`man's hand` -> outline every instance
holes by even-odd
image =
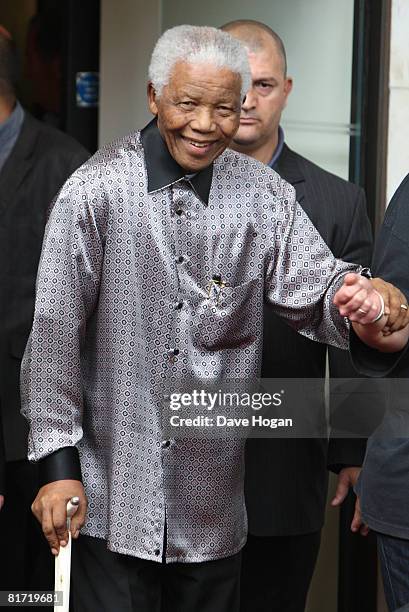
[[[347,496],[349,489],[355,486],[361,471],[361,467],[349,467],[341,470],[338,476],[338,481],[335,495],[331,502],[332,507],[336,507],[341,505]],[[360,531],[361,535],[366,536],[369,532],[369,528],[363,524],[359,499],[358,496],[356,499],[354,516],[351,525],[351,529],[354,533]]]
[[[333,301],[342,316],[346,317],[350,320],[364,325],[372,323],[380,312],[381,308],[381,300],[379,296],[369,280],[361,275],[353,273],[347,273],[344,278],[344,284],[336,293]]]
[[[357,495],[355,505],[355,510],[353,519],[351,523],[351,531],[355,533],[359,532],[363,536],[367,536],[370,530],[368,526],[363,523],[362,518],[360,503],[359,497]]]
[[[409,309],[403,307],[408,305],[405,295],[396,287],[380,278],[375,278],[371,280],[372,285],[383,297],[385,304],[385,312],[389,312],[387,323],[383,331],[384,335],[389,334],[404,328],[409,322]]]
[[[370,280],[354,273],[347,273],[344,278],[344,284],[336,293],[333,300],[341,315],[346,317],[352,322],[353,328],[360,340],[372,348],[387,353],[402,351],[409,341],[409,315],[406,309],[406,299],[400,291],[391,285],[380,280],[376,282],[380,290],[379,295]],[[381,300],[380,296],[389,303],[387,307],[385,303],[384,315],[375,321],[381,312]],[[394,315],[388,328],[388,321],[391,313],[389,308],[393,308]]]
[[[31,508],[35,516],[40,523],[44,534],[49,544],[53,555],[59,554],[59,547],[67,544],[68,538],[66,508],[68,501],[73,497],[77,496],[80,500],[78,509],[71,520],[71,534],[73,538],[78,538],[80,528],[84,525],[87,507],[87,501],[82,483],[77,480],[59,480],[43,486],[39,491],[33,503]]]
[[[2,495],[0,495],[0,510],[1,510],[4,504],[4,496]]]

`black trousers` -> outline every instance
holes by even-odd
[[[108,551],[104,540],[81,535],[79,539],[73,542],[72,555],[72,596],[75,612],[239,612],[240,553],[228,558],[200,563],[173,563],[167,564],[144,560]]]
[[[31,505],[38,491],[38,466],[25,460],[6,463],[6,473],[5,504],[0,513],[0,544],[2,559],[0,575],[0,590],[54,590],[54,560],[40,526],[31,511]]]
[[[3,508],[0,512],[0,550],[1,554],[0,591],[17,591],[26,590],[33,591],[54,590],[54,559],[40,526],[31,511],[31,505],[38,491],[38,466],[25,460],[6,462],[6,470],[5,503]],[[36,607],[28,606],[24,610],[50,610],[50,607],[40,606]]]
[[[319,551],[321,531],[315,533],[296,536],[285,536],[263,537],[253,536],[249,534],[247,543],[242,552],[241,591],[241,612],[304,612],[308,591]]]

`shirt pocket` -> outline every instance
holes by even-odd
[[[237,286],[213,287],[208,297],[203,297],[199,303],[193,316],[192,332],[193,344],[197,349],[212,351],[243,348],[253,343],[256,339],[261,323],[262,296],[260,279],[253,279]]]

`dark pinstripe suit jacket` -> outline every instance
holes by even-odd
[[[323,524],[327,491],[327,464],[336,471],[343,465],[362,465],[366,444],[361,441],[332,440],[328,446],[325,440],[296,439],[248,440],[246,452],[246,497],[250,534],[267,536],[304,534],[319,530]],[[370,264],[372,237],[370,223],[367,216],[365,196],[362,189],[329,173],[292,151],[285,144],[276,169],[284,179],[295,187],[298,201],[309,216],[336,257],[366,266]],[[327,346],[312,341],[298,334],[275,316],[265,305],[264,342],[262,376],[266,378],[324,378]],[[347,352],[329,348],[330,375],[341,377],[356,376]]]

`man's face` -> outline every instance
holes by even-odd
[[[158,127],[171,155],[183,169],[189,172],[196,172],[206,167],[227,148],[238,127],[240,118],[240,107],[241,81],[240,76],[224,68],[220,68],[207,64],[190,64],[179,61],[175,66],[168,85],[163,88],[162,95],[158,99],[152,85],[148,84],[148,96],[150,111],[158,117]]]
[[[258,53],[249,52],[248,56],[252,75],[252,86],[247,95],[242,110],[239,129],[234,139],[234,143],[239,144],[242,151],[247,147],[252,149],[263,146],[276,138],[282,111],[286,104],[287,99],[292,87],[292,80],[284,76],[282,61],[274,42],[268,42]]]

